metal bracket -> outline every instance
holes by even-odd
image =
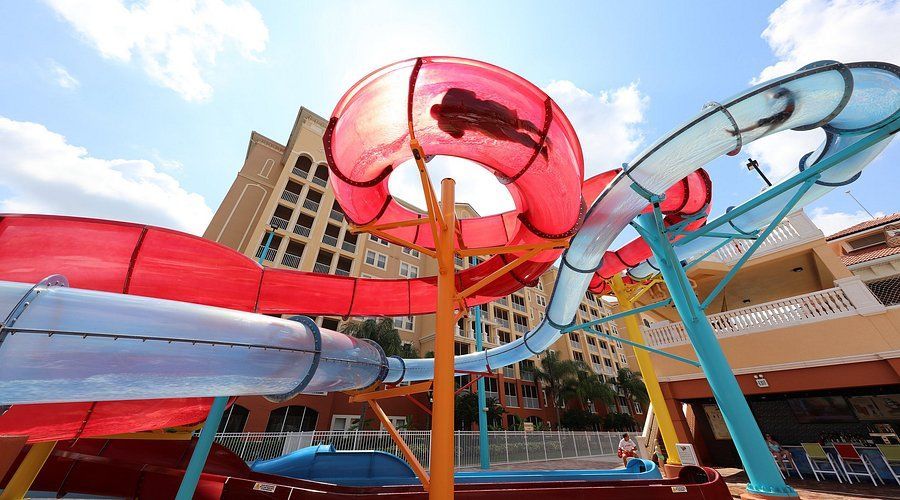
[[[44,291],[52,287],[69,287],[69,282],[65,276],[58,274],[54,274],[43,279],[30,288],[28,292],[22,297],[0,326],[0,348],[7,337],[9,331],[31,303]]]

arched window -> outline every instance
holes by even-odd
[[[286,406],[273,410],[270,414],[267,425],[266,432],[299,432],[315,430],[318,414],[316,410],[303,406]]]
[[[293,174],[299,177],[303,178],[307,178],[312,164],[312,160],[308,157],[302,155],[298,157],[292,170]]]
[[[239,433],[243,431],[249,416],[249,410],[241,405],[233,404],[224,414],[218,430],[219,433]]]

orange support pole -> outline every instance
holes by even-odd
[[[391,436],[395,444],[399,447],[422,484],[425,490],[429,492],[430,486],[430,480],[429,475],[397,431],[376,400],[368,400],[368,404],[372,408],[373,412]]]
[[[451,500],[454,495],[454,414],[455,404],[454,369],[454,339],[456,291],[455,276],[455,236],[456,229],[455,206],[455,181],[451,179],[444,179],[441,184],[440,206],[442,214],[443,224],[436,224],[438,235],[436,243],[438,266],[438,302],[436,312],[436,329],[434,349],[435,355],[434,367],[431,457],[430,467],[431,477],[430,500]]]

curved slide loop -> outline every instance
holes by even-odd
[[[0,305],[10,312],[33,284],[51,272],[65,273],[75,288],[51,287],[21,315],[0,353],[0,404],[14,404],[0,419],[0,433],[31,435],[32,441],[118,433],[201,421],[209,407],[208,395],[289,394],[312,371],[306,391],[332,391],[362,388],[376,383],[431,379],[433,360],[388,358],[371,344],[322,328],[318,350],[315,335],[300,323],[241,311],[312,314],[326,300],[328,309],[361,316],[363,310],[430,312],[434,278],[371,283],[340,277],[261,269],[246,257],[204,240],[163,229],[115,222],[44,216],[4,216],[0,221],[0,280]],[[652,259],[639,262],[640,252],[606,252],[616,235],[647,208],[647,201],[631,187],[632,181],[657,194],[683,182],[698,188],[683,188],[687,201],[668,196],[670,224],[701,224],[709,208],[708,176],[693,171],[736,147],[735,122],[744,145],[781,130],[824,126],[835,138],[815,151],[811,168],[830,184],[854,177],[885,148],[900,126],[900,70],[886,63],[824,64],[765,82],[700,114],[650,146],[629,164],[628,175],[613,171],[581,185],[581,151],[564,115],[554,115],[541,148],[546,97],[521,84],[522,80],[492,65],[449,58],[422,58],[409,100],[410,74],[416,62],[403,62],[375,72],[344,97],[329,132],[335,169],[354,182],[370,183],[386,172],[385,177],[363,190],[346,183],[356,196],[377,196],[353,209],[360,221],[395,216],[376,202],[390,199],[385,181],[389,167],[407,158],[408,109],[412,109],[415,133],[428,154],[454,154],[459,139],[472,140],[467,157],[514,175],[527,165],[537,147],[537,159],[510,187],[519,211],[540,229],[554,235],[579,219],[581,199],[595,199],[569,243],[543,323],[523,337],[497,348],[456,357],[459,371],[480,372],[516,363],[548,348],[561,335],[558,326],[570,324],[597,273],[578,271],[620,268],[637,278],[656,274]],[[799,172],[771,188],[779,193],[766,202],[737,205],[734,226],[747,230],[766,226],[797,191]],[[548,198],[549,210],[525,196],[528,180],[545,174],[549,167],[565,169],[558,182],[573,189]],[[701,254],[722,240],[700,237],[676,248],[682,261]],[[494,217],[503,238],[531,233],[518,221]],[[799,199],[801,207],[829,192],[832,186],[817,184]],[[474,247],[499,236],[488,230],[480,241],[477,232],[464,233],[463,244]],[[371,133],[382,128],[388,140],[368,145],[354,139]],[[380,89],[385,100],[357,108],[371,89]],[[516,290],[535,276],[521,274],[507,285]],[[474,125],[468,124],[470,106],[479,109]],[[514,161],[492,163],[501,150]],[[382,292],[389,287],[406,290],[394,297]],[[363,307],[355,302],[364,296],[376,297]],[[310,369],[317,350],[320,354],[317,369]],[[396,101],[399,105],[382,108],[374,104]],[[431,237],[420,230],[419,244]],[[555,161],[563,151],[570,161]]]

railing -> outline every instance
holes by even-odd
[[[350,275],[350,271],[339,268],[336,268],[334,273],[335,275],[344,276],[348,276]]]
[[[314,265],[314,272],[319,273],[323,273],[325,274],[330,273],[330,266],[331,265],[317,262]]]
[[[552,432],[488,431],[488,442],[490,461],[493,465],[571,458],[614,455],[619,437],[615,432],[580,432],[558,431]],[[291,433],[221,433],[216,435],[216,442],[231,450],[247,462],[275,458],[308,446],[330,444],[338,450],[374,450],[388,452],[402,457],[402,453],[396,446],[388,433],[383,431],[311,431]],[[479,433],[475,431],[455,431],[455,466],[460,467],[477,467],[480,463]],[[431,431],[398,430],[400,435],[423,466],[429,467]]]
[[[527,397],[523,397],[522,399],[523,403],[523,407],[529,409],[535,409],[540,408],[539,402],[539,398]]]
[[[281,199],[295,204],[299,201],[299,193],[296,193],[286,190],[281,193]]]
[[[351,253],[355,253],[356,249],[356,244],[345,241],[343,241],[341,246],[343,250],[347,251]]]
[[[505,395],[505,406],[510,407],[518,407],[519,405],[518,403],[518,399],[516,395],[506,394]]]
[[[509,329],[509,320],[507,319],[500,318],[496,318],[495,321],[500,327]]]
[[[512,308],[517,310],[520,311],[524,312],[526,309],[524,304],[516,303],[518,302],[513,301],[512,304]]]
[[[302,226],[298,224],[294,224],[296,225],[293,228],[293,232],[296,234],[301,235],[299,236],[309,237],[311,232],[311,228]]]
[[[338,210],[332,209],[330,212],[329,217],[334,220],[341,222],[344,220],[344,214]]]
[[[521,375],[521,380],[533,382],[535,378],[534,372],[527,370],[522,369],[521,371],[520,369]]]
[[[309,199],[305,199],[303,202],[302,206],[307,209],[314,212],[318,211],[319,206],[319,202],[314,201]]]
[[[527,325],[523,325],[515,322],[514,327],[515,331],[519,332],[520,333],[526,333],[528,329]]]
[[[334,236],[326,234],[324,234],[322,239],[323,243],[324,243],[333,247],[337,247],[338,238]]]
[[[281,218],[277,216],[273,216],[270,220],[270,225],[278,228],[286,230],[288,226],[289,222],[288,220]]]
[[[603,371],[603,366],[600,364],[595,363],[593,364],[592,365],[594,370],[598,373],[602,373]]]
[[[292,173],[297,176],[303,178],[307,178],[309,172],[296,167],[292,167]]]
[[[502,306],[507,306],[508,304],[508,300],[506,297],[502,297],[496,301],[497,303],[498,304]]]
[[[503,376],[509,378],[515,378],[516,376],[515,372],[515,368],[511,366],[506,366],[502,368],[502,370]]]
[[[281,263],[286,266],[294,268],[299,268],[301,260],[301,257],[290,253],[285,253],[282,259]]]
[[[763,242],[754,255],[755,257],[796,245],[822,237],[823,234],[802,211],[791,214],[783,220]],[[753,243],[753,240],[747,240],[741,239],[730,242],[713,254],[715,259],[728,264],[732,263],[741,257]]]
[[[277,248],[269,248],[266,252],[266,256],[264,260],[274,261],[277,252]],[[262,256],[265,249],[265,245],[260,245],[255,255],[255,258],[258,259]]]
[[[325,187],[327,184],[327,180],[317,176],[313,176],[312,181],[314,183],[320,186]]]
[[[760,331],[855,314],[856,308],[841,287],[824,290],[707,316],[717,337],[722,338]],[[683,323],[678,322],[644,328],[647,345],[654,347],[666,347],[685,344],[689,342]]]

